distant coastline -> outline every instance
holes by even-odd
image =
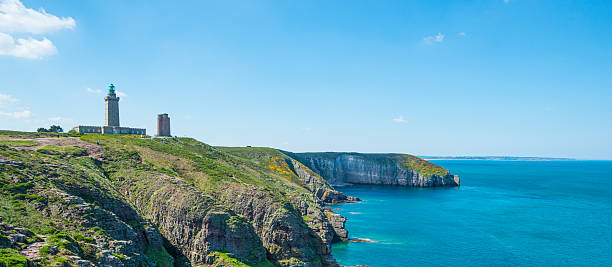
[[[427,160],[480,160],[503,161],[576,161],[576,159],[570,158],[564,158],[542,157],[526,157],[504,156],[418,156],[421,158]]]

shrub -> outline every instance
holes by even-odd
[[[20,254],[20,253],[13,249],[7,248],[3,249],[0,249],[0,266],[29,266],[27,265],[29,261],[27,257]]]
[[[49,255],[50,251],[51,250],[49,246],[44,246],[40,248],[39,251],[41,257],[45,257]]]
[[[73,239],[77,240],[78,241],[82,241],[88,243],[94,243],[95,241],[95,239],[91,237],[87,237],[82,235],[78,233],[73,235]]]

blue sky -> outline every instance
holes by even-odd
[[[528,1],[522,0],[452,1],[198,1],[177,3],[169,1],[35,1],[0,0],[0,129],[30,130],[59,123],[65,130],[79,124],[102,125],[104,120],[104,93],[109,83],[114,83],[123,95],[120,102],[121,122],[123,126],[144,127],[154,134],[157,113],[170,113],[173,135],[194,137],[212,145],[243,146],[268,146],[294,151],[400,152],[421,155],[496,155],[569,157],[589,159],[612,159],[612,5],[605,1]]]

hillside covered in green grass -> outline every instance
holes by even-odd
[[[345,218],[334,213],[324,205],[357,200],[336,191],[324,178],[293,154],[270,148],[245,148],[213,147],[190,138],[140,138],[136,136],[55,134],[0,131],[0,264],[12,264],[102,266],[184,266],[188,263],[194,266],[338,266],[330,253],[332,242],[346,240],[349,236],[344,226]]]

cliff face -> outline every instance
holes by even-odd
[[[81,266],[301,266],[309,267],[339,266],[331,255],[331,242],[347,238],[343,217],[332,212],[324,205],[356,200],[335,190],[320,176],[298,161],[272,148],[215,148],[189,138],[144,139],[128,136],[86,135],[78,137],[42,138],[39,133],[0,132],[0,264],[24,263],[28,266],[42,266],[66,263]]]
[[[330,183],[354,183],[393,184],[411,186],[455,186],[460,181],[443,168],[409,155],[393,154],[317,153],[296,154],[269,148],[239,148],[213,147],[189,138],[171,138],[143,139],[132,136],[100,135],[93,134],[74,137],[63,135],[44,138],[44,134],[0,131],[0,266],[6,263],[30,266],[44,266],[65,263],[81,266],[300,266],[308,267],[339,266],[331,255],[331,242],[347,239],[348,233],[344,226],[346,218],[332,212],[324,205],[358,200],[333,189]]]
[[[450,174],[450,172],[434,164],[413,156],[404,154],[371,154],[349,153],[297,153],[283,152],[294,158],[320,175],[332,184],[370,184],[393,185],[424,187],[451,186],[460,186],[459,176]]]

